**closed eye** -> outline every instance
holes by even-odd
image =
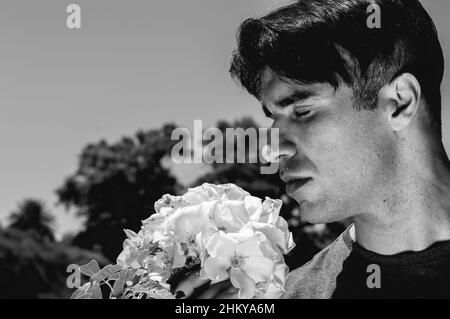
[[[294,111],[294,115],[296,118],[300,118],[305,117],[309,115],[310,115],[311,111],[312,110],[296,110]]]

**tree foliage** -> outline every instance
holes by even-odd
[[[31,230],[35,232],[41,237],[49,240],[54,241],[54,229],[53,231],[54,218],[45,206],[44,202],[40,200],[28,198],[19,203],[16,211],[12,212],[9,218],[10,220],[9,228],[27,231]]]
[[[66,271],[68,265],[73,264],[81,265],[92,259],[95,259],[104,265],[110,262],[101,255],[85,250],[59,243],[53,242],[42,237],[36,232],[30,229],[25,231],[17,229],[10,228],[8,229],[0,230],[0,299],[7,298],[68,298],[74,292],[66,286],[66,281],[68,274]]]
[[[86,216],[86,229],[73,239],[75,244],[88,249],[99,248],[109,259],[114,260],[121,251],[124,238],[123,228],[135,229],[139,228],[142,220],[152,214],[154,202],[166,193],[178,193],[181,187],[168,169],[163,164],[163,159],[170,153],[172,146],[175,142],[171,140],[171,134],[175,126],[168,123],[161,128],[137,133],[135,137],[124,137],[121,141],[110,144],[105,141],[87,145],[81,153],[78,167],[75,173],[68,177],[65,182],[57,191],[60,201],[69,207],[75,207],[79,215]]]

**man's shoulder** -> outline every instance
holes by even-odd
[[[286,299],[300,299],[323,298],[330,298],[335,289],[336,279],[337,275],[341,272],[343,263],[350,254],[352,248],[352,242],[350,234],[350,227],[340,235],[334,242],[314,256],[313,259],[304,265],[290,272],[287,277],[285,287],[286,291],[281,298]]]

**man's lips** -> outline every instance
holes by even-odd
[[[287,182],[286,189],[287,194],[291,194],[295,192],[297,190],[302,187],[307,183],[313,179],[311,178],[295,178],[291,179]]]

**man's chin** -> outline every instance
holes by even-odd
[[[324,207],[324,205],[320,205],[317,203],[305,200],[299,202],[299,211],[302,222],[307,222],[313,224],[322,224],[335,222],[346,218],[337,215],[335,210],[331,210],[330,207]]]

